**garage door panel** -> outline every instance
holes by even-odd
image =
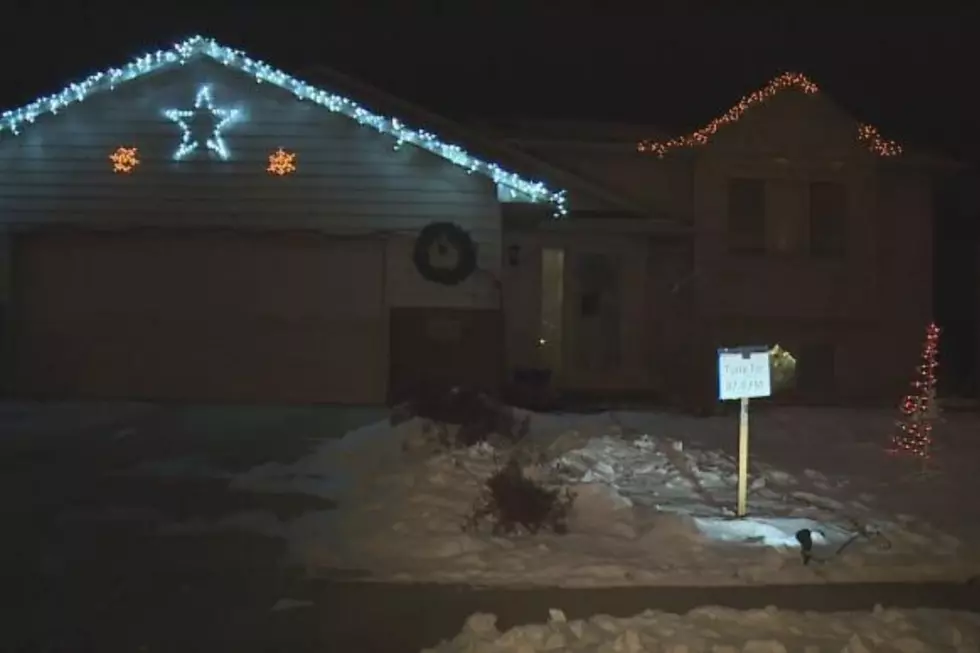
[[[35,323],[30,334],[21,334],[17,343],[18,390],[56,397],[106,397],[105,388],[128,388],[134,398],[138,396],[136,384],[141,378],[139,370],[147,368],[140,352],[130,349],[124,339],[88,334],[74,326],[68,327],[60,324],[48,325]]]
[[[222,313],[292,316],[300,315],[325,317],[338,314],[366,317],[382,317],[383,254],[380,244],[318,239],[306,242],[291,238],[251,236],[248,248],[234,241],[205,238],[203,243],[160,235],[166,243],[154,243],[108,235],[105,242],[82,237],[76,244],[58,239],[47,240],[24,256],[20,275],[26,295],[37,297],[59,297],[57,302],[30,302],[28,308],[48,317],[111,313],[163,314],[181,311],[204,311],[220,305]]]
[[[260,328],[237,329],[215,324],[173,323],[132,320],[115,322],[116,330],[109,336],[99,324],[37,328],[19,344],[20,368],[26,371],[24,388],[56,396],[102,398],[131,398],[268,402],[310,402],[379,403],[386,386],[384,351],[379,345],[385,338],[385,328],[375,320],[360,320],[324,322],[308,321],[298,326],[268,319]]]
[[[25,393],[67,397],[132,398],[209,401],[382,403],[386,392],[387,323],[383,305],[382,253],[379,243],[328,240],[322,237],[205,236],[198,240],[182,235],[128,236],[114,234],[101,238],[86,235],[73,242],[41,236],[28,237],[18,244],[17,364],[19,384]]]
[[[383,351],[377,346],[385,336],[383,326],[373,320],[309,323],[302,327],[278,328],[259,339],[233,338],[228,340],[250,352],[249,358],[231,357],[237,348],[233,346],[215,350],[213,371],[219,365],[225,365],[239,383],[241,394],[256,394],[256,389],[275,379],[289,379],[289,385],[303,393],[305,401],[325,394],[345,403],[373,403],[378,401],[377,392],[385,387]],[[304,345],[284,350],[270,345],[277,341],[298,342]]]

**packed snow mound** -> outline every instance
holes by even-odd
[[[256,529],[286,538],[294,560],[309,570],[347,568],[370,572],[376,580],[519,586],[707,585],[915,580],[963,580],[980,570],[970,548],[913,515],[888,512],[858,477],[838,475],[832,463],[845,457],[822,460],[809,451],[789,469],[766,460],[772,447],[759,427],[750,468],[749,516],[735,519],[737,463],[726,450],[734,429],[731,423],[666,415],[617,413],[585,416],[533,415],[529,432],[516,449],[497,448],[485,442],[465,449],[431,449],[429,426],[417,417],[393,426],[385,422],[358,429],[339,441],[327,441],[309,456],[291,465],[264,465],[230,479],[233,488],[262,492],[301,492],[331,498],[340,507],[284,521],[252,515],[223,524],[254,524]],[[565,536],[545,532],[513,539],[463,529],[489,478],[512,456],[519,456],[526,475],[542,483],[565,487],[576,495]],[[833,431],[818,419],[824,449],[829,449]],[[803,531],[813,543],[805,564],[799,534]],[[802,450],[800,435],[794,432],[789,452]],[[182,527],[215,528],[222,525],[198,523]]]
[[[978,650],[980,643],[980,614],[934,610],[896,610],[876,606],[872,612],[806,613],[783,611],[770,607],[760,610],[740,611],[708,605],[683,615],[650,611],[625,619],[618,619],[608,615],[598,615],[585,620],[568,620],[561,610],[551,609],[548,623],[520,626],[502,633],[497,628],[495,615],[480,613],[470,616],[458,637],[422,653],[448,653],[478,651],[488,653],[532,653],[536,651],[600,651],[638,653],[645,651],[735,653],[818,653],[822,651],[849,653],[868,653],[874,649],[908,653],[965,653]]]

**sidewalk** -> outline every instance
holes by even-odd
[[[549,608],[561,608],[571,620],[601,613],[625,617],[650,609],[683,613],[697,606],[715,604],[744,610],[774,605],[782,609],[826,611],[869,610],[877,603],[898,607],[924,607],[980,611],[980,587],[964,585],[840,585],[745,587],[670,587],[594,589],[482,590],[456,586],[394,585],[346,581],[304,580],[297,570],[287,570],[276,563],[282,550],[279,541],[248,534],[164,537],[118,525],[72,542],[77,558],[68,568],[55,570],[39,585],[33,569],[6,587],[26,587],[17,604],[11,596],[5,603],[16,607],[5,614],[12,626],[5,629],[3,650],[171,653],[232,651],[236,653],[307,652],[331,653],[335,651],[414,653],[456,635],[469,615],[478,611],[496,613],[500,629],[546,620]],[[276,611],[272,607],[284,599],[299,603],[292,609]]]

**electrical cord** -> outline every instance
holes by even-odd
[[[795,536],[801,547],[801,557],[804,565],[808,565],[812,561],[825,563],[838,556],[860,537],[864,537],[873,543],[877,537],[880,538],[876,545],[881,550],[890,550],[892,546],[892,541],[879,531],[871,533],[868,528],[863,526],[852,518],[847,518],[858,529],[830,555],[825,557],[817,557],[813,555],[813,532],[809,529],[802,529],[796,532]]]

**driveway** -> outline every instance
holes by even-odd
[[[0,651],[189,653],[193,651],[284,652],[348,650],[413,652],[456,634],[467,615],[478,610],[498,613],[502,627],[546,619],[548,608],[563,608],[571,619],[601,612],[623,616],[653,608],[682,612],[701,604],[719,604],[742,608],[774,604],[787,609],[865,609],[876,604],[980,609],[980,589],[966,586],[830,586],[767,588],[667,588],[599,590],[484,590],[447,586],[393,586],[360,582],[342,574],[314,581],[282,563],[284,545],[279,540],[246,533],[160,534],[158,520],[209,517],[260,508],[284,515],[329,508],[331,502],[306,495],[256,495],[232,491],[219,479],[176,477],[140,477],[116,474],[141,463],[176,459],[235,472],[269,461],[290,462],[310,451],[317,442],[386,416],[381,409],[150,406],[146,405],[0,405],[0,512],[4,518],[0,549],[0,590],[5,606]],[[283,598],[295,602],[292,609],[272,610]]]

